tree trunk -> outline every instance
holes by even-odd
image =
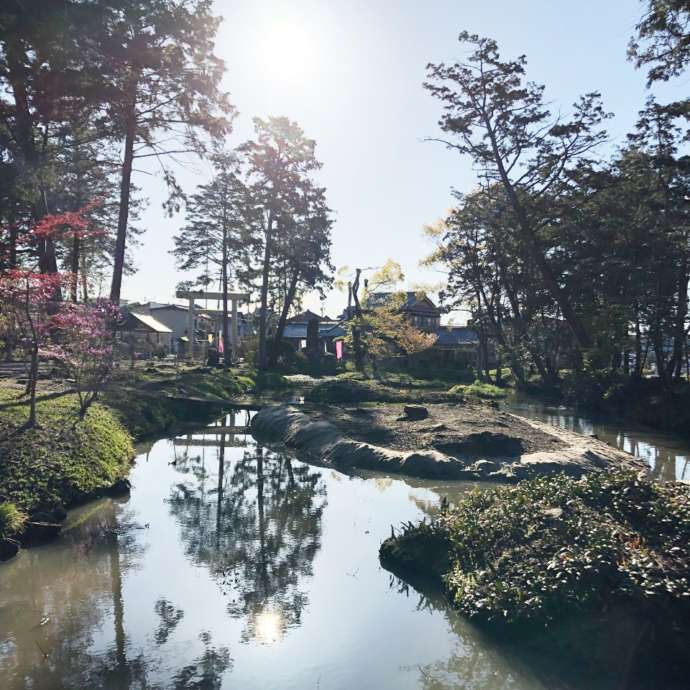
[[[121,173],[120,200],[117,233],[113,261],[113,271],[110,295],[111,302],[116,305],[120,303],[122,279],[124,268],[129,208],[130,202],[131,182],[134,152],[134,146],[136,135],[136,83],[134,84],[132,98],[126,116],[126,131],[123,162]]]
[[[38,342],[32,346],[31,353],[31,358],[29,374],[27,386],[29,397],[29,416],[27,422],[27,427],[34,427],[36,424],[36,395],[39,361],[39,353]]]
[[[70,298],[73,303],[78,302],[78,278],[80,263],[80,254],[81,246],[80,239],[75,232],[72,243],[70,262]]]
[[[266,338],[267,336],[267,307],[271,252],[273,213],[269,210],[265,234],[265,241],[260,304],[259,341],[258,366],[259,370],[264,370],[268,367],[267,346]]]
[[[85,304],[89,301],[88,287],[87,274],[87,268],[85,247],[82,247],[80,254],[81,276],[82,300]]]
[[[223,227],[221,281],[222,279],[222,319],[223,359],[224,365],[228,368],[231,364],[232,350],[229,337],[228,304],[228,259],[227,236],[227,229],[225,221]]]
[[[361,335],[359,325],[352,326],[352,336],[355,361],[355,365],[358,371],[364,372],[364,354],[361,341]],[[361,269],[357,268],[355,280],[353,281],[351,291],[355,309],[355,317],[359,322],[362,317],[362,313],[361,306],[359,301],[358,292],[360,281]]]
[[[687,338],[686,329],[686,321],[688,313],[688,285],[690,276],[688,274],[688,262],[687,258],[682,262],[678,282],[678,303],[676,313],[676,317],[674,326],[672,368],[669,372],[670,376],[675,379],[680,379],[682,375],[684,362],[686,351],[686,342]]]
[[[288,313],[294,299],[299,278],[299,269],[295,269],[286,293],[285,298],[277,326],[274,342],[274,346],[270,355],[270,363],[272,367],[277,363],[277,359],[287,319]]]

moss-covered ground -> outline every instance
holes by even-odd
[[[47,382],[42,382],[37,405],[37,426],[27,429],[28,405],[21,386],[6,382],[0,385],[0,540],[20,533],[26,518],[38,514],[49,514],[99,494],[126,477],[134,454],[133,441],[171,432],[180,425],[204,421],[212,417],[218,407],[257,386],[253,372],[239,377],[225,370],[196,367],[178,371],[150,369],[118,372],[99,402],[91,406],[83,419],[79,417],[77,396]]]
[[[75,395],[68,394],[51,397],[39,395],[37,410],[38,426],[28,429],[24,428],[28,415],[28,409],[19,387],[1,387],[0,392],[0,502],[12,504],[24,514],[49,511],[59,506],[66,506],[93,495],[126,476],[134,452],[131,436],[108,408],[96,402],[82,420],[78,413],[78,402]]]
[[[201,421],[208,417],[209,411],[255,388],[256,384],[252,376],[238,376],[226,370],[196,367],[177,372],[163,370],[124,372],[118,376],[103,397],[104,403],[113,410],[117,417],[137,440],[174,430],[182,422]]]

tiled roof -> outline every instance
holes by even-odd
[[[436,315],[440,313],[437,307],[427,295],[413,291],[408,291],[404,293],[404,300],[402,306],[403,310],[408,311],[423,312]],[[392,299],[394,295],[402,293],[390,292],[374,292],[367,295],[366,302],[366,307],[371,308],[375,308],[384,306]]]
[[[438,338],[435,344],[440,345],[477,344],[479,341],[477,332],[473,329],[468,327],[456,327],[448,326],[439,328],[437,331]]]

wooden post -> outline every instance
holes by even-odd
[[[175,293],[178,299],[189,299],[188,326],[188,334],[189,342],[188,359],[192,360],[194,356],[194,299],[222,299],[224,294],[217,292],[179,290]],[[232,315],[231,344],[233,351],[233,356],[237,354],[235,348],[239,345],[239,334],[237,320],[237,303],[240,301],[248,302],[250,297],[249,293],[228,292],[227,297],[232,303]]]
[[[231,302],[231,307],[232,311],[231,318],[231,339],[232,355],[233,359],[237,359],[239,340],[238,320],[237,299],[233,298]],[[227,344],[225,344],[226,348]]]
[[[187,359],[191,362],[194,358],[194,298],[190,296],[189,299],[187,332],[188,340]]]

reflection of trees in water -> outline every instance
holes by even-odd
[[[224,647],[214,648],[211,644],[211,635],[207,632],[203,632],[198,636],[205,648],[203,653],[192,663],[182,668],[174,677],[173,686],[174,690],[217,690],[221,687],[223,674],[231,666],[232,662],[228,649]]]
[[[124,690],[131,689],[161,690],[171,687],[170,683],[153,681],[162,661],[152,649],[134,653],[127,639],[125,623],[125,601],[122,591],[123,573],[136,569],[144,549],[135,536],[142,526],[135,523],[131,512],[124,506],[105,500],[95,504],[91,513],[84,511],[83,523],[64,533],[60,542],[40,549],[30,549],[22,553],[22,557],[4,566],[0,586],[2,632],[10,643],[3,646],[0,662],[1,687],[47,690],[82,687],[91,690]],[[199,637],[205,649],[195,660],[172,674],[175,689],[213,690],[220,687],[223,673],[231,664],[229,650],[224,647],[214,647],[207,633]],[[183,616],[183,612],[164,599],[154,605],[160,622],[152,636],[160,648]],[[97,632],[108,632],[109,625],[112,644],[103,654],[93,652]]]
[[[125,647],[118,610],[121,606],[121,593],[114,586],[121,582],[121,567],[132,567],[141,550],[130,533],[133,528],[132,515],[124,508],[118,510],[115,503],[103,500],[97,504],[92,515],[86,517],[84,523],[64,533],[60,542],[40,549],[29,549],[3,570],[1,598],[8,603],[3,606],[3,628],[6,635],[15,642],[12,653],[0,658],[0,676],[15,678],[20,687],[54,688],[62,687],[64,677],[71,678],[68,687],[77,687],[84,679],[84,670],[92,665],[89,650],[94,641],[94,634],[109,612],[113,613],[114,634],[118,642],[117,649]]]
[[[155,634],[155,641],[157,645],[161,645],[165,643],[170,635],[174,630],[182,619],[184,615],[183,611],[177,608],[165,599],[161,598],[155,603],[154,610],[161,620]]]
[[[496,645],[451,610],[440,593],[429,590],[429,595],[421,594],[411,586],[392,574],[388,585],[394,590],[409,597],[417,597],[416,610],[441,611],[446,616],[450,629],[458,637],[457,651],[448,658],[408,668],[419,672],[419,687],[425,690],[455,690],[459,688],[467,688],[473,690],[517,690],[525,687],[525,680],[529,675],[521,672],[520,664],[513,660],[507,660]],[[532,682],[528,687],[541,687]],[[561,688],[556,685],[548,688]]]
[[[169,497],[170,510],[181,526],[181,535],[187,555],[196,563],[203,564],[222,582],[229,601],[228,610],[231,615],[245,619],[244,638],[270,642],[281,636],[288,627],[299,623],[308,598],[301,588],[301,578],[311,575],[314,556],[320,547],[321,517],[326,504],[325,485],[318,471],[303,463],[293,463],[288,455],[264,451],[252,444],[231,462],[226,461],[227,447],[233,437],[219,434],[216,475],[211,475],[209,462],[193,472],[197,482],[178,483]],[[191,464],[178,461],[177,467],[184,472]],[[191,459],[192,466],[199,464],[197,460]]]
[[[414,582],[417,588],[390,574],[389,586],[401,594],[417,598],[417,610],[440,611],[446,617],[449,628],[458,640],[455,650],[448,658],[408,668],[419,672],[419,687],[425,690],[455,690],[460,687],[475,690],[516,690],[528,687],[546,690],[607,690],[612,687],[628,690],[646,690],[651,687],[678,690],[687,688],[686,664],[667,655],[663,645],[649,646],[655,636],[644,636],[647,631],[645,624],[623,615],[619,620],[613,610],[603,619],[595,615],[578,620],[564,621],[562,626],[529,635],[524,630],[518,639],[509,642],[483,632],[451,608],[436,587],[422,581]]]

